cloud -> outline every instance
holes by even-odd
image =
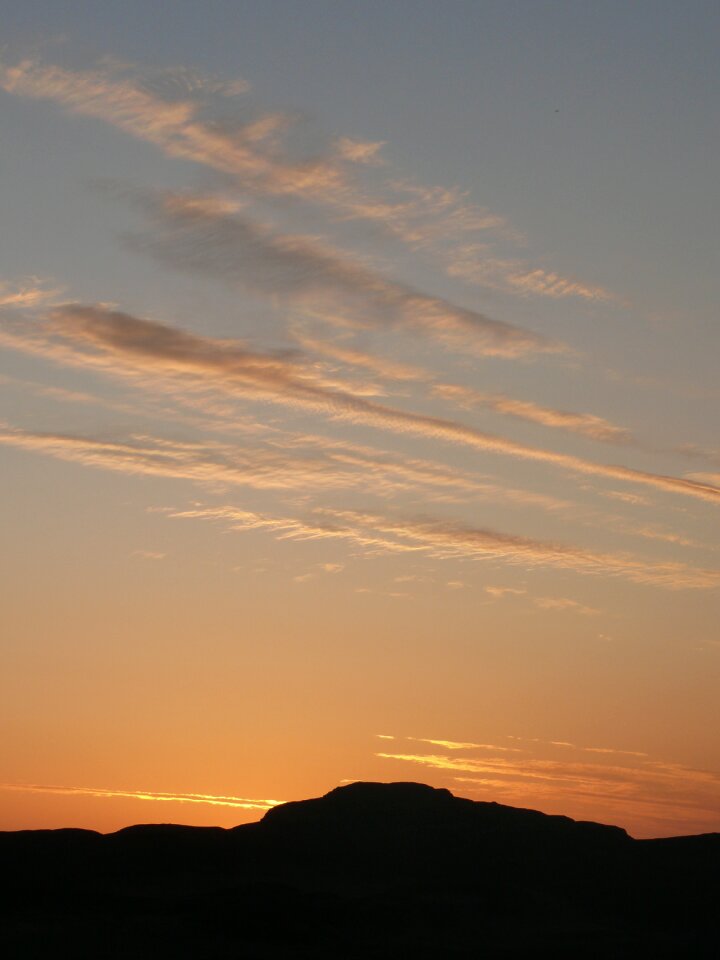
[[[671,589],[694,588],[713,589],[720,585],[720,571],[690,567],[682,563],[651,561],[625,554],[600,553],[564,544],[554,543],[500,533],[496,531],[443,521],[391,517],[354,511],[324,510],[317,512],[332,519],[334,523],[347,522],[350,529],[371,530],[375,533],[394,536],[401,542],[420,543],[428,554],[437,558],[464,557],[477,559],[494,557],[510,563],[531,566],[552,566],[583,572],[619,576],[634,582],[660,585]]]
[[[32,276],[23,281],[6,281],[0,280],[0,308],[29,309],[54,301],[62,294],[62,289],[49,287],[44,282]]]
[[[461,742],[449,740],[435,739],[414,737],[408,736],[400,739],[411,741],[430,744],[428,745],[439,746],[452,751],[485,750],[493,752],[522,752],[519,748],[510,747],[492,744],[469,742]]]
[[[282,539],[305,540],[338,539],[375,552],[395,552],[414,553],[436,559],[494,560],[526,567],[553,567],[581,573],[620,577],[635,583],[648,584],[671,589],[714,589],[720,586],[720,570],[696,568],[678,562],[659,562],[624,554],[601,553],[563,544],[547,542],[439,520],[403,518],[346,510],[314,508],[304,518],[272,516],[229,506],[165,510],[170,517],[189,519],[222,520],[230,524],[231,529],[244,530],[266,529]]]
[[[65,786],[17,783],[0,783],[0,789],[4,790],[35,793],[50,793],[71,796],[82,796],[113,799],[118,798],[150,801],[205,804],[215,806],[223,806],[251,810],[265,811],[284,802],[276,800],[257,800],[231,796],[220,796],[195,793],[172,793],[153,791],[118,790],[81,786]]]
[[[54,433],[43,433],[7,428],[0,430],[0,444],[29,450],[87,466],[131,474],[189,480],[207,487],[238,486],[264,490],[286,491],[366,489],[369,475],[373,477],[375,494],[386,497],[397,492],[424,487],[426,496],[432,498],[434,489],[451,487],[471,493],[473,485],[438,469],[431,469],[345,452],[341,446],[335,450],[329,441],[326,450],[312,454],[301,450],[295,454],[276,449],[271,445],[239,446],[208,441],[189,442],[146,435],[131,435],[124,440],[111,440]],[[487,493],[479,483],[479,491]]]
[[[144,434],[132,434],[121,440],[22,430],[0,423],[0,444],[13,446],[88,466],[136,475],[157,476],[188,480],[209,487],[241,486],[267,490],[367,490],[369,482],[375,497],[390,497],[409,491],[417,494],[421,489],[426,500],[457,501],[473,498],[524,505],[529,504],[552,510],[564,508],[564,502],[542,495],[480,480],[461,470],[447,468],[420,458],[396,457],[382,450],[321,436],[288,433],[252,423],[238,424],[234,411],[221,411],[231,418],[231,428],[238,428],[255,442],[242,445],[204,440],[190,442]],[[205,430],[213,424],[200,423]]]
[[[216,122],[201,120],[200,104],[193,99],[166,99],[147,89],[133,77],[118,78],[108,69],[73,71],[52,65],[46,66],[27,59],[14,66],[0,65],[0,88],[10,93],[35,99],[48,99],[60,104],[73,113],[101,119],[130,135],[158,146],[169,156],[190,160],[227,174],[270,194],[290,194],[314,196],[332,187],[342,186],[343,179],[338,165],[327,159],[315,159],[297,163],[274,157],[271,143],[265,151],[261,146],[285,120],[274,115],[244,124],[226,128]]]
[[[520,400],[500,394],[482,392],[465,386],[446,384],[437,384],[432,387],[432,393],[465,409],[484,408],[502,414],[549,427],[562,429],[604,442],[627,443],[633,439],[629,431],[593,414],[572,412],[545,407],[531,402]]]
[[[379,141],[375,142],[355,140],[349,137],[340,137],[335,142],[335,147],[339,155],[344,159],[354,163],[374,165],[379,165],[383,162],[378,153],[385,144],[385,141]]]
[[[478,285],[528,295],[544,296],[554,299],[573,297],[596,302],[608,302],[617,299],[612,293],[601,286],[588,284],[574,278],[564,277],[556,272],[530,266],[527,262],[519,259],[498,258],[492,255],[492,248],[485,244],[460,244],[448,258],[446,270],[448,274]]]
[[[85,392],[47,385],[36,381],[31,381],[7,375],[0,374],[0,385],[23,389],[37,395],[50,397],[65,402],[89,405],[102,404],[102,400],[98,397]]]
[[[112,78],[118,80],[126,79],[148,92],[168,98],[195,96],[219,95],[223,97],[233,98],[247,93],[251,87],[246,80],[237,77],[231,80],[227,80],[202,72],[197,69],[183,66],[159,66],[143,65],[136,62],[121,59],[112,55],[105,55],[99,59],[98,64],[108,79]]]
[[[646,539],[675,544],[687,547],[702,547],[706,545],[674,532],[647,525],[640,525],[629,523],[618,517],[608,516],[601,521],[605,527],[619,532],[642,537]],[[713,545],[712,549],[717,549]]]
[[[591,616],[599,614],[599,610],[582,604],[569,598],[539,597],[533,600],[534,604],[540,608],[546,610],[571,611],[582,615]]]
[[[651,506],[651,501],[646,497],[636,493],[632,493],[625,491],[618,491],[612,490],[610,491],[601,491],[601,495],[607,498],[614,499],[634,505]]]
[[[39,433],[6,429],[0,431],[0,443],[53,456],[59,459],[128,474],[184,479],[215,487],[233,485],[269,490],[305,490],[310,483],[317,489],[358,486],[365,482],[360,473],[342,469],[321,458],[312,459],[286,457],[271,450],[230,447],[222,444],[181,442],[146,436],[131,436],[125,441],[112,441],[61,434]]]
[[[230,506],[204,508],[198,507],[181,510],[170,508],[161,508],[170,518],[187,519],[218,520],[229,522],[230,528],[237,531],[256,530],[267,530],[273,533],[281,540],[309,541],[331,539],[347,541],[372,553],[382,552],[397,553],[422,553],[423,547],[381,537],[372,532],[333,523],[318,511],[316,518],[305,519],[267,515]],[[357,592],[371,592],[366,588],[358,588]]]
[[[693,458],[703,459],[715,465],[720,465],[720,448],[706,447],[698,444],[686,443],[677,448],[677,452],[685,456]]]
[[[499,598],[508,595],[523,595],[528,592],[524,589],[518,588],[494,586],[491,585],[484,588],[485,592],[494,597]]]
[[[642,751],[603,746],[581,746],[566,740],[549,740],[539,737],[507,736],[512,745],[453,740],[437,737],[409,737],[384,734],[375,736],[387,745],[376,756],[391,763],[419,765],[457,793],[474,795],[479,799],[519,806],[529,806],[582,819],[606,819],[609,811],[627,826],[635,825],[642,835],[688,831],[695,826],[700,832],[715,828],[720,794],[720,776],[716,773],[695,770],[655,759]],[[422,744],[441,749],[423,753],[411,748],[410,744]]]
[[[702,831],[717,822],[717,811],[720,798],[720,775],[654,759],[635,751],[619,751],[603,748],[583,748],[599,757],[595,762],[574,758],[558,759],[545,756],[499,757],[488,756],[460,757],[447,754],[428,754],[380,752],[375,756],[397,762],[420,765],[446,775],[467,790],[472,785],[482,797],[509,804],[560,808],[564,813],[597,816],[599,811],[608,811],[637,823],[646,835],[661,826],[666,831],[680,823],[685,831],[695,823]],[[581,750],[570,743],[558,742],[554,745]],[[619,755],[626,757],[621,763],[614,758]],[[545,743],[531,737],[532,742]]]
[[[237,341],[210,339],[98,305],[72,304],[57,308],[51,314],[52,325],[46,332],[24,327],[22,333],[0,330],[0,340],[10,346],[38,353],[64,362],[98,369],[115,376],[123,366],[131,375],[186,377],[189,383],[226,391],[235,395],[313,411],[331,419],[366,425],[400,434],[411,434],[523,460],[545,463],[576,474],[591,475],[638,484],[715,503],[720,502],[720,487],[708,482],[648,472],[619,465],[608,465],[532,446],[478,430],[455,421],[405,411],[323,386],[306,366],[286,357],[249,350]]]
[[[380,145],[342,137],[323,155],[300,160],[291,159],[291,150],[277,142],[276,134],[292,127],[291,118],[283,114],[268,114],[245,124],[220,124],[213,119],[202,119],[208,95],[215,92],[208,83],[187,82],[187,71],[179,71],[182,81],[169,90],[167,84],[147,83],[147,74],[131,65],[105,59],[95,70],[69,70],[27,59],[15,65],[0,64],[0,89],[25,98],[53,100],[72,113],[98,118],[130,135],[155,145],[168,156],[189,160],[230,176],[248,194],[263,197],[292,197],[331,208],[345,219],[365,219],[410,244],[428,234],[428,219],[434,222],[434,232],[469,228],[470,214],[462,194],[442,188],[415,188],[399,182],[385,185],[391,198],[366,195],[347,173],[346,166],[376,160]],[[424,228],[412,226],[417,219],[423,221]],[[401,194],[411,192],[411,201]]]
[[[699,472],[686,475],[691,480],[697,482],[709,484],[720,487],[720,473],[706,472]]]
[[[324,207],[341,219],[366,221],[415,250],[428,250],[437,255],[449,274],[524,294],[604,300],[612,299],[607,291],[535,266],[523,260],[508,260],[487,255],[485,244],[468,243],[468,237],[489,232],[518,241],[520,237],[505,219],[469,202],[465,192],[452,187],[420,185],[402,177],[388,178],[370,193],[359,185],[348,169],[378,164],[382,143],[339,137],[316,155],[302,159],[279,138],[293,127],[293,117],[273,112],[244,123],[220,124],[206,108],[214,96],[234,96],[248,88],[244,81],[220,82],[184,68],[146,69],[106,57],[92,70],[69,70],[27,59],[13,65],[0,63],[0,88],[13,95],[54,101],[72,113],[98,118],[132,136],[155,145],[168,156],[188,160],[230,176],[246,194],[266,199],[290,197]]]
[[[132,239],[132,245],[176,269],[209,276],[273,298],[283,298],[295,307],[330,308],[344,312],[352,323],[363,326],[412,328],[434,338],[449,348],[469,350],[480,355],[511,357],[547,352],[559,352],[566,348],[531,332],[421,292],[377,272],[328,245],[310,236],[277,234],[238,211],[232,212],[212,198],[186,194],[145,195],[142,202],[143,213],[151,218],[153,231]]]
[[[589,300],[608,300],[613,299],[612,295],[606,290],[598,286],[591,286],[571,278],[565,278],[554,272],[537,268],[523,272],[509,273],[506,278],[508,283],[522,291],[536,294],[540,294],[554,298],[564,298],[570,296],[578,297]]]
[[[337,343],[313,338],[295,329],[292,333],[295,340],[307,351],[336,360],[346,365],[363,367],[370,370],[377,375],[393,381],[424,381],[432,379],[433,374],[423,369],[394,361]]]

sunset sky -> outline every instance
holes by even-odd
[[[716,2],[509,0],[244,0],[0,3],[0,452],[2,552],[0,829],[79,826],[107,831],[140,821],[230,825],[259,818],[273,802],[316,796],[351,780],[419,780],[470,797],[618,824],[640,837],[720,830],[720,393],[718,125],[720,8]]]

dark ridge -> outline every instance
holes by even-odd
[[[80,830],[0,832],[0,863],[7,887],[0,904],[0,949],[9,958],[71,957],[78,958],[295,958],[516,957],[539,956],[596,957],[718,957],[720,933],[720,834],[647,841],[635,841],[621,828],[455,797],[449,791],[415,783],[352,783],[315,799],[285,804],[268,811],[260,822],[230,829],[141,824],[106,835]]]

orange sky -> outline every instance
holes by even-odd
[[[144,9],[130,0],[125,11],[82,20],[42,2],[12,14],[0,61],[4,161],[0,285],[1,668],[0,829],[79,826],[108,831],[141,820],[230,825],[259,818],[273,802],[316,796],[350,780],[420,780],[465,796],[618,824],[643,837],[719,830],[720,484],[715,174],[706,168],[718,145],[708,119],[719,77],[701,20],[652,17],[657,34],[645,31],[639,10],[539,17],[534,6],[460,5],[456,29],[426,5],[408,23],[399,4],[373,8],[348,42],[346,18],[327,6],[312,23],[296,23],[285,0],[252,5],[200,24],[197,5],[181,3],[164,31],[130,29]]]

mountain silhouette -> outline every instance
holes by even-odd
[[[180,958],[365,958],[566,956],[571,957],[717,957],[720,953],[720,834],[638,841],[619,828],[485,802],[473,802],[421,783],[355,783],[334,789],[323,797],[272,807],[259,822],[230,829],[141,824],[106,835],[77,829],[0,832],[0,860],[5,887],[0,910],[0,946],[5,957]]]

